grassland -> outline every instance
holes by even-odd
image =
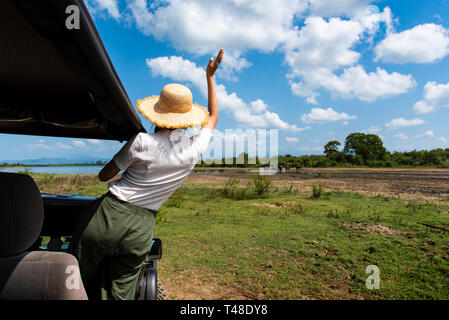
[[[164,254],[159,266],[159,273],[171,299],[449,299],[449,232],[422,224],[449,229],[449,204],[444,201],[416,200],[398,197],[331,190],[316,184],[312,193],[314,180],[305,181],[309,188],[301,188],[291,182],[270,184],[260,195],[247,185],[249,180],[243,179],[236,183],[232,192],[228,177],[196,175],[187,181],[160,209],[155,235],[163,240]],[[32,174],[43,192],[99,195],[106,191],[106,185],[101,183],[93,176],[73,176],[69,175],[51,176]],[[380,290],[367,290],[365,283],[368,276],[365,272],[368,265],[377,265],[380,271]]]

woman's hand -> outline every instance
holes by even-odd
[[[206,71],[207,82],[208,92],[208,103],[209,119],[208,123],[203,125],[202,128],[209,128],[212,130],[214,129],[218,120],[218,105],[217,98],[215,90],[214,74],[218,67],[223,57],[224,52],[221,48],[214,62],[212,58],[211,58],[207,66]]]
[[[206,75],[209,79],[209,77],[213,77],[215,72],[217,69],[223,57],[224,53],[223,49],[220,49],[219,53],[218,53],[216,58],[214,62],[212,57],[210,59],[206,69]]]

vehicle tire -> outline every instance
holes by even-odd
[[[167,300],[167,293],[165,288],[163,284],[160,280],[157,280],[157,300]]]

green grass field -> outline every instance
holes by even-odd
[[[255,199],[243,196],[235,197],[247,200],[234,200],[232,194],[223,192],[224,188],[185,183],[160,209],[155,235],[163,240],[164,252],[159,268],[162,280],[170,281],[176,289],[176,282],[181,274],[193,276],[201,283],[231,289],[245,297],[257,299],[449,299],[449,232],[422,225],[424,223],[449,229],[449,206],[425,202],[411,202],[396,198],[370,197],[352,193],[328,192],[314,192],[316,197],[287,188],[280,190],[271,190]],[[105,184],[86,180],[84,185],[72,186],[72,192],[88,195],[99,195],[106,191]],[[368,276],[365,272],[369,265],[376,265],[380,271],[380,289],[368,290],[365,283]],[[35,177],[42,191],[51,189],[40,175]],[[175,299],[178,293],[169,292]]]
[[[247,297],[273,299],[298,299],[302,298],[323,299],[449,299],[449,234],[442,230],[425,227],[420,222],[449,227],[449,206],[439,206],[429,203],[407,203],[401,200],[382,197],[369,197],[346,193],[329,193],[315,200],[306,194],[280,193],[270,194],[268,198],[260,200],[234,200],[226,198],[217,190],[196,186],[182,190],[185,200],[178,206],[167,207],[168,203],[162,208],[167,220],[157,224],[156,236],[163,239],[165,246],[165,255],[161,264],[164,275],[194,269],[204,276],[204,281],[213,281],[242,290]],[[368,276],[365,272],[368,265],[377,265],[380,270],[380,290],[367,290],[365,283]]]

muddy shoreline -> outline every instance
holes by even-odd
[[[327,191],[339,191],[360,193],[372,196],[379,196],[396,197],[411,200],[443,202],[449,201],[449,169],[356,169],[352,168],[336,169],[327,168],[325,169],[302,169],[297,173],[279,173],[270,176],[273,181],[273,185],[279,188],[284,188],[291,185],[298,191],[308,192],[312,189],[312,185],[322,185]],[[228,170],[215,174],[217,173],[196,172],[189,177],[188,182],[196,184],[222,185],[231,177],[239,178],[241,183],[245,183],[249,176],[246,172],[235,170]]]

